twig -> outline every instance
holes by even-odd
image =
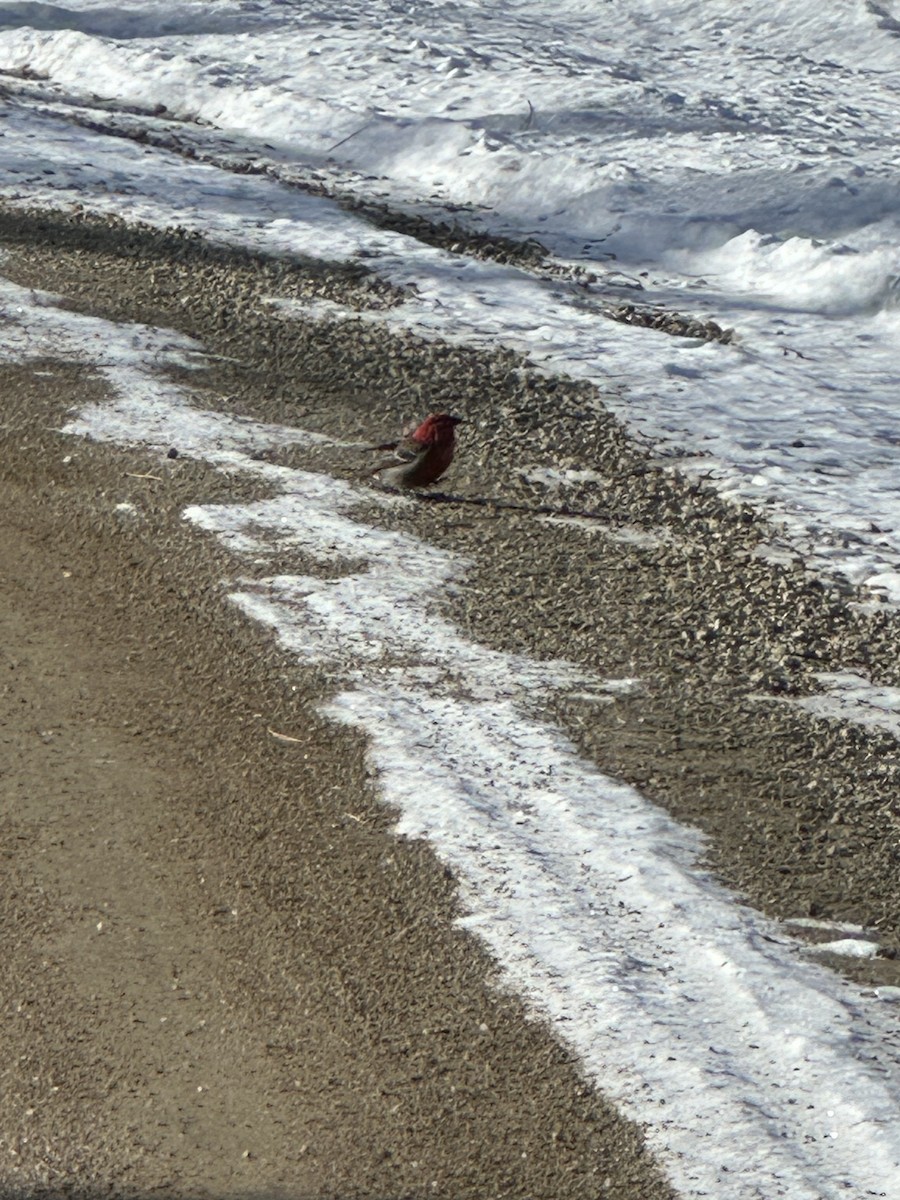
[[[368,121],[361,127],[345,137],[326,150],[326,153],[330,153],[344,144],[362,132],[372,124],[372,121]]]
[[[534,107],[530,100],[526,99],[529,111],[528,116],[523,127],[523,131],[529,129],[532,123],[535,111]]]
[[[163,482],[163,478],[152,474],[146,474],[126,472],[126,477],[150,480],[161,482]]]

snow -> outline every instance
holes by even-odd
[[[756,0],[542,0],[333,1],[316,9],[268,0],[0,2],[0,70],[29,73],[5,78],[0,123],[0,196],[190,228],[232,245],[364,262],[406,293],[403,304],[363,319],[480,346],[510,345],[544,369],[596,382],[609,405],[670,464],[711,477],[725,496],[765,506],[787,535],[762,555],[804,554],[811,564],[900,603],[900,405],[897,401],[900,278],[896,151],[900,3],[799,0],[787,8]],[[574,666],[500,654],[466,639],[439,610],[439,598],[467,563],[410,536],[366,526],[354,514],[362,494],[355,484],[254,459],[267,446],[315,443],[317,435],[198,409],[158,368],[201,363],[205,348],[172,331],[117,325],[58,309],[54,298],[1,283],[2,356],[16,362],[50,353],[98,366],[111,397],[73,416],[65,435],[149,448],[169,471],[166,449],[265,481],[271,497],[253,504],[196,505],[184,517],[235,554],[232,602],[273,629],[286,650],[333,673],[332,718],[365,730],[386,800],[399,808],[398,833],[426,837],[459,874],[470,926],[493,951],[509,983],[577,1049],[589,1075],[637,1121],[681,1195],[798,1200],[900,1193],[900,1050],[891,988],[868,996],[808,960],[809,949],[738,902],[697,867],[702,842],[633,791],[604,777],[539,713],[539,696],[554,688],[609,704],[640,681],[595,679]],[[562,265],[580,264],[597,276],[587,290],[556,276],[464,257],[368,225],[332,202],[289,185],[313,181],[482,229],[541,239]],[[843,672],[805,703],[820,715],[897,727],[897,692]],[[693,341],[607,321],[602,309],[619,301],[670,307],[737,330],[731,345]],[[87,118],[195,147],[200,159],[84,128]],[[265,575],[266,563],[286,545],[308,558],[308,575]],[[552,493],[567,481],[564,473],[534,467],[529,477]],[[839,929],[829,949],[862,952],[868,940]],[[212,160],[264,163],[270,175],[234,174]],[[346,310],[320,301],[301,310],[316,320],[341,319]]]
[[[797,699],[791,702],[816,716],[828,719],[848,721],[886,731],[900,739],[900,688],[874,685],[865,677],[850,671],[821,673],[816,677],[824,689],[821,693]]]
[[[855,958],[874,958],[880,953],[881,945],[876,932],[854,923],[833,921],[814,918],[790,918],[783,923],[790,928],[813,932],[832,932],[841,935],[831,940],[812,941],[808,951],[814,955],[827,954]]]
[[[871,958],[876,957],[881,947],[879,943],[857,938],[835,939],[831,942],[818,943],[813,948],[814,952],[820,954],[833,954],[853,958]]]
[[[602,680],[563,662],[540,663],[474,644],[437,611],[437,599],[466,563],[409,535],[370,526],[353,516],[363,499],[387,505],[406,502],[323,474],[276,466],[254,457],[262,449],[306,436],[300,431],[200,409],[161,372],[203,353],[196,343],[170,331],[115,324],[56,308],[50,298],[6,283],[0,296],[8,360],[40,358],[51,344],[61,357],[95,363],[111,394],[72,417],[61,435],[147,448],[169,472],[191,457],[263,481],[272,495],[255,503],[194,505],[184,517],[231,550],[239,576],[230,597],[246,614],[271,626],[286,650],[331,672],[337,690],[323,710],[334,719],[364,729],[385,796],[399,808],[398,835],[425,837],[459,874],[467,914],[461,922],[484,940],[503,968],[506,981],[579,1052],[589,1076],[646,1128],[647,1140],[683,1196],[829,1198],[851,1194],[900,1195],[900,1132],[895,1118],[900,1094],[900,1037],[887,1008],[806,960],[799,944],[729,894],[697,866],[703,842],[629,787],[603,777],[539,711],[539,697],[550,690],[589,692],[608,703],[640,686],[635,679]],[[265,563],[288,546],[301,551],[311,564],[309,576],[265,576]]]
[[[0,148],[4,194],[182,223],[228,241],[343,258],[362,255],[392,282],[417,285],[404,307],[384,318],[435,336],[512,345],[546,368],[594,380],[633,427],[657,439],[684,468],[714,478],[727,496],[766,504],[817,566],[900,602],[900,406],[896,405],[899,248],[895,152],[899,12],[891,4],[798,2],[776,16],[761,0],[691,6],[674,0],[395,4],[385,0],[342,0],[314,11],[269,0],[168,3],[134,0],[117,8],[79,0],[67,5],[0,2],[0,69],[45,74],[47,82],[11,80]],[[598,274],[592,292],[422,247],[410,239],[370,229],[331,204],[262,178],[249,178],[72,127],[62,117],[97,114],[95,96],[164,115],[122,120],[242,161],[265,161],[287,179],[317,179],[414,210],[459,216],[474,227],[540,238],[562,261],[577,261]],[[735,345],[702,344],[611,324],[597,310],[622,298],[714,318],[738,331]]]

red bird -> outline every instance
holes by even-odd
[[[382,444],[371,448],[379,450],[394,450],[394,456],[375,467],[372,473],[379,476],[382,482],[398,488],[415,488],[430,485],[439,479],[447,470],[452,462],[455,446],[455,428],[463,419],[446,413],[430,414],[417,428],[397,442]]]

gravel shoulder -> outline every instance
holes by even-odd
[[[64,464],[56,428],[73,399],[89,400],[97,385],[85,373],[56,363],[2,371],[8,404],[3,439],[0,617],[4,632],[2,844],[6,864],[0,939],[5,1020],[0,1027],[5,1100],[0,1117],[0,1190],[7,1196],[143,1197],[670,1196],[634,1130],[586,1086],[569,1054],[497,986],[492,965],[454,925],[455,886],[423,845],[396,840],[368,777],[360,738],[326,725],[314,712],[324,681],[286,666],[265,637],[224,604],[220,583],[229,566],[182,523],[183,505],[222,486],[211,471],[189,467],[161,494],[138,459],[85,444]],[[140,501],[140,524],[117,516],[111,499]],[[272,739],[269,728],[291,734],[291,744]]]
[[[140,1196],[669,1196],[635,1131],[587,1088],[565,1050],[501,990],[479,946],[454,927],[455,887],[424,846],[395,839],[365,767],[361,738],[324,724],[315,711],[329,681],[284,662],[267,637],[224,604],[221,583],[233,566],[180,520],[185,505],[234,497],[244,485],[186,460],[156,481],[145,457],[59,439],[64,415],[99,389],[90,371],[51,361],[4,369],[0,619],[6,629],[2,733],[12,768],[3,778],[3,848],[9,865],[2,926],[7,1084],[0,1177],[6,1193]],[[197,337],[220,361],[185,378],[208,405],[357,441],[395,429],[415,411],[452,406],[471,421],[446,492],[397,513],[371,512],[465,556],[473,563],[447,611],[468,634],[499,649],[574,660],[608,677],[638,676],[642,690],[607,707],[548,699],[549,710],[593,761],[709,834],[709,863],[719,876],[770,915],[842,918],[878,928],[886,953],[852,970],[864,983],[900,982],[893,950],[899,946],[897,744],[885,735],[812,720],[784,701],[815,687],[815,672],[855,667],[897,684],[897,619],[863,614],[803,572],[758,560],[753,549],[771,534],[759,518],[670,473],[627,437],[590,387],[545,379],[509,353],[487,356],[379,331],[367,323],[289,320],[265,302],[271,296],[334,298],[360,309],[392,303],[390,292],[359,269],[264,262],[186,238],[79,217],[0,211],[5,275],[108,318],[167,325]],[[588,468],[604,478],[547,496],[522,474],[521,466]],[[294,446],[279,461],[357,476],[366,463]],[[116,513],[120,502],[134,502],[140,521]]]

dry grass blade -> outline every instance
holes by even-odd
[[[268,734],[276,740],[285,743],[300,743],[302,739],[276,731],[270,727],[267,727]]]

